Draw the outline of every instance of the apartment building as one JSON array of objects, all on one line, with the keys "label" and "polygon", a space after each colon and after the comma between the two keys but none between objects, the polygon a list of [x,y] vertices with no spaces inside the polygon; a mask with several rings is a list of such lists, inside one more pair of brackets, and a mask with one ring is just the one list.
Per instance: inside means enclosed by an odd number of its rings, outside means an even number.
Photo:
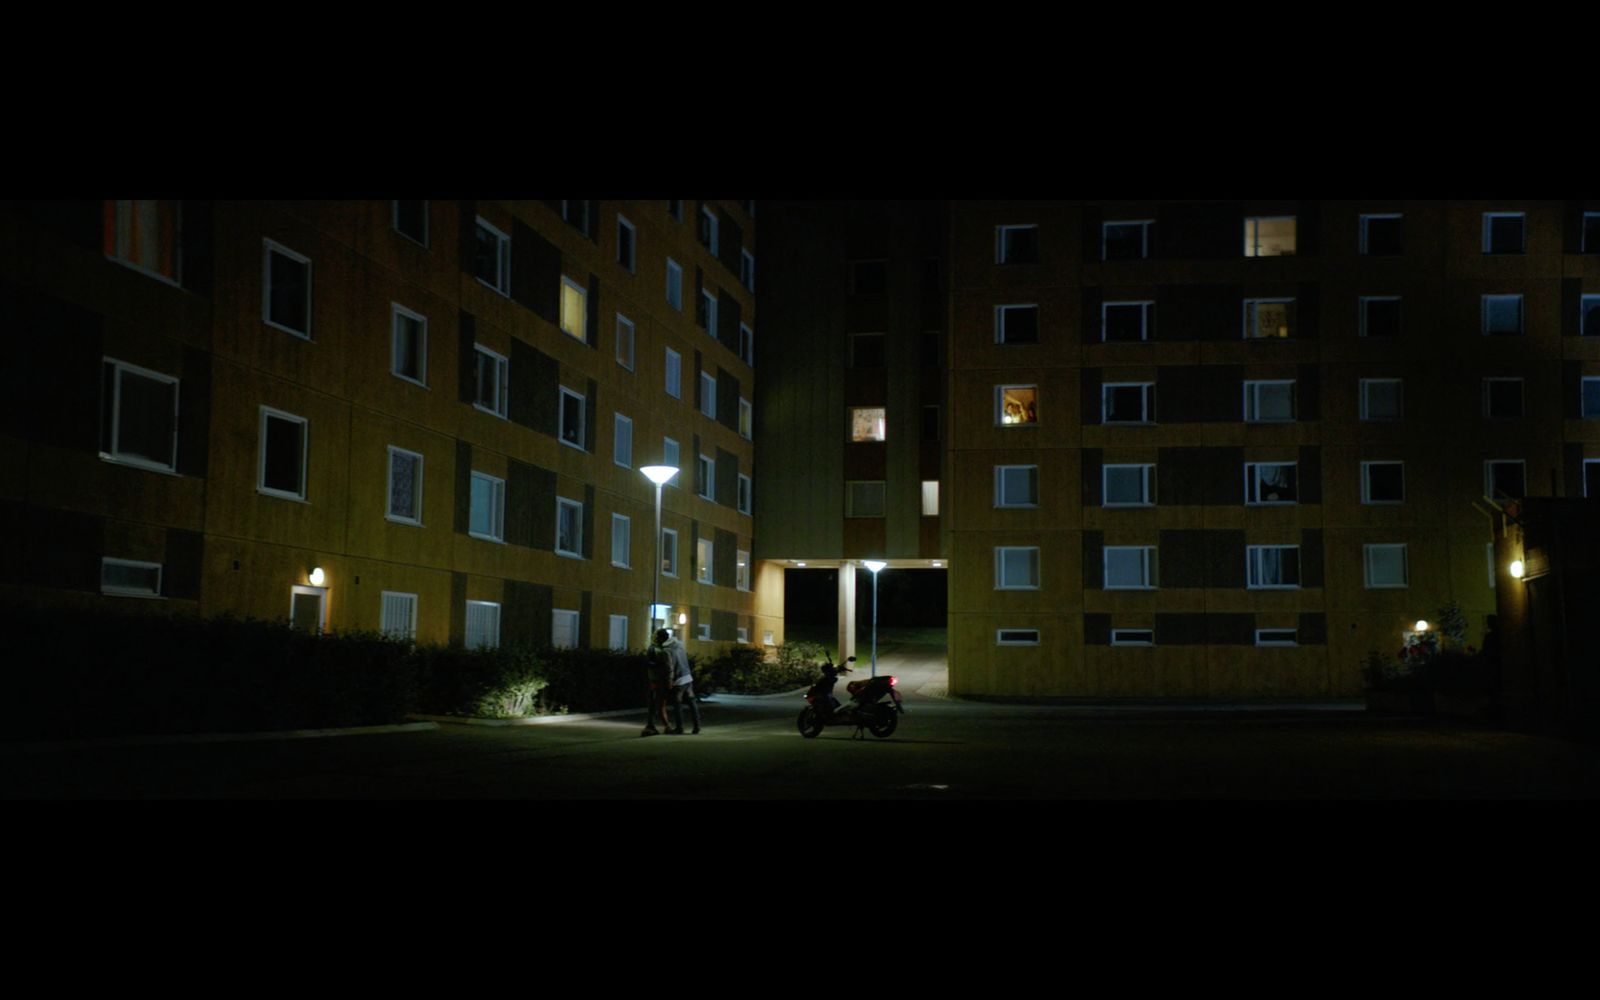
[{"label": "apartment building", "polygon": [[662,492],[661,602],[688,644],[744,641],[779,626],[756,609],[753,577],[754,204],[746,201],[201,202],[195,201],[16,202],[0,205],[0,319],[7,331],[0,451],[11,471],[0,483],[8,552],[0,585],[14,596],[190,613],[286,618],[302,629],[375,629],[428,642],[642,647],[653,590],[655,490],[639,467],[667,463],[682,470]]}]

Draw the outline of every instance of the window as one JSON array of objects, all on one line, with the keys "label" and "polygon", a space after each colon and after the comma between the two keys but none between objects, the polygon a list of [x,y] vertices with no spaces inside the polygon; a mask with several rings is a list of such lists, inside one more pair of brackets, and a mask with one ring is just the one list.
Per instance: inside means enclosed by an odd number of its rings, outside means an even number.
[{"label": "window", "polygon": [[1255,646],[1283,647],[1298,646],[1297,629],[1255,629]]},{"label": "window", "polygon": [[181,282],[181,210],[179,202],[167,200],[122,200],[104,202],[103,250],[107,257],[134,269],[174,284]]},{"label": "window", "polygon": [[1490,460],[1485,462],[1485,474],[1486,494],[1491,498],[1504,497],[1519,498],[1525,496],[1525,462],[1521,460]]},{"label": "window", "polygon": [[[681,469],[679,444],[676,440],[669,437],[664,437],[661,464],[674,468]],[[668,485],[676,488],[681,478],[675,475],[669,480]]]},{"label": "window", "polygon": [[636,255],[636,229],[624,216],[617,215],[617,263],[631,273],[635,271]]},{"label": "window", "polygon": [[1298,502],[1297,479],[1297,463],[1260,463],[1245,463],[1245,504],[1253,505],[1294,504]]},{"label": "window", "polygon": [[1585,459],[1583,463],[1583,496],[1587,498],[1595,498],[1600,497],[1600,459]]},{"label": "window", "polygon": [[560,308],[560,327],[562,331],[582,342],[587,343],[586,317],[587,313],[587,293],[585,288],[564,275],[562,281]]},{"label": "window", "polygon": [[497,648],[500,644],[500,607],[499,603],[468,600],[466,604],[465,644],[468,649],[489,648]]},{"label": "window", "polygon": [[1393,421],[1403,419],[1403,382],[1399,379],[1361,379],[1359,383],[1360,400],[1359,405],[1360,419],[1364,421]]},{"label": "window", "polygon": [[614,420],[613,460],[616,465],[632,469],[632,436],[633,424],[631,419],[619,413],[615,413]]},{"label": "window", "polygon": [[581,616],[577,610],[552,609],[551,644],[553,648],[577,648],[579,641]]},{"label": "window", "polygon": [[1407,548],[1406,544],[1364,544],[1365,587],[1369,589],[1388,588],[1403,588],[1408,586]]},{"label": "window", "polygon": [[996,343],[1007,344],[1038,344],[1038,306],[1033,304],[1001,305],[995,307],[995,331]]},{"label": "window", "polygon": [[612,517],[611,538],[611,566],[626,568],[631,567],[631,519],[624,515],[614,513]]},{"label": "window", "polygon": [[662,528],[661,552],[662,566],[661,571],[663,576],[676,578],[678,574],[678,535],[675,529]]},{"label": "window", "polygon": [[851,367],[859,369],[866,368],[882,368],[886,366],[885,342],[887,337],[882,333],[857,333],[850,336],[851,358]]},{"label": "window", "polygon": [[1600,418],[1600,377],[1582,377],[1581,382],[1581,418],[1586,419],[1593,419]]},{"label": "window", "polygon": [[102,367],[100,457],[149,469],[176,473],[178,429],[179,379],[104,357]]},{"label": "window", "polygon": [[851,442],[880,442],[886,440],[886,410],[880,406],[872,408],[851,408]]},{"label": "window", "polygon": [[774,632],[770,630],[763,631],[763,644],[766,646],[775,646],[775,637]]},{"label": "window", "polygon": [[1037,423],[1037,385],[995,386],[995,420],[997,425],[1031,425]]},{"label": "window", "polygon": [[1001,508],[1010,507],[1036,507],[1038,503],[1038,465],[1002,465],[994,467],[995,498],[994,505]]},{"label": "window", "polygon": [[269,495],[301,500],[306,500],[306,458],[308,425],[306,419],[261,406],[260,449],[258,476],[258,490]]},{"label": "window", "polygon": [[1270,381],[1244,381],[1244,418],[1246,422],[1286,422],[1295,420],[1295,381],[1274,380]]},{"label": "window", "polygon": [[1299,546],[1265,545],[1247,546],[1247,589],[1295,589],[1300,587]]},{"label": "window", "polygon": [[110,596],[161,597],[162,564],[108,557],[101,559],[101,593]]},{"label": "window", "polygon": [[585,451],[585,397],[563,386],[560,387],[559,438],[563,443]]},{"label": "window", "polygon": [[1359,231],[1359,254],[1370,256],[1400,256],[1403,252],[1403,215],[1397,214],[1368,214],[1360,216]]},{"label": "window", "polygon": [[1483,213],[1483,253],[1488,254],[1523,254],[1525,249],[1525,214],[1520,212],[1513,213]]},{"label": "window", "polygon": [[504,506],[505,484],[504,480],[483,473],[472,471],[470,483],[469,536],[501,543],[504,539]]},{"label": "window", "polygon": [[921,480],[921,517],[935,517],[939,515],[939,480]]},{"label": "window", "polygon": [[559,554],[583,559],[582,550],[583,503],[577,501],[557,496],[557,517],[555,550]]},{"label": "window", "polygon": [[696,324],[713,336],[716,336],[718,328],[717,312],[718,308],[718,298],[709,290],[702,290],[699,296],[696,313]]},{"label": "window", "polygon": [[594,203],[589,200],[561,200],[561,214],[563,219],[586,236],[591,235],[592,211]]},{"label": "window", "polygon": [[747,440],[753,439],[753,407],[749,401],[742,398],[738,402],[738,424],[740,436]]},{"label": "window", "polygon": [[880,518],[885,516],[886,500],[886,487],[884,481],[851,481],[846,483],[846,504],[845,517],[861,517]]},{"label": "window", "polygon": [[1149,237],[1152,220],[1108,221],[1102,224],[1101,260],[1118,260],[1145,259],[1149,257]]},{"label": "window", "polygon": [[1157,557],[1156,548],[1152,546],[1106,546],[1103,551],[1104,577],[1104,589],[1154,589],[1157,585]]},{"label": "window", "polygon": [[697,494],[704,499],[715,501],[715,464],[713,459],[703,454],[697,457]]},{"label": "window", "polygon": [[1108,464],[1102,466],[1102,505],[1108,507],[1137,506],[1151,506],[1155,503],[1154,484],[1155,466],[1151,464]]},{"label": "window", "polygon": [[1294,323],[1294,298],[1284,299],[1244,299],[1244,339],[1288,338],[1291,334]]},{"label": "window", "polygon": [[510,264],[511,242],[507,235],[480,217],[476,221],[473,267],[474,273],[479,281],[503,295],[510,296]]},{"label": "window", "polygon": [[423,455],[390,446],[388,450],[388,462],[387,519],[420,526],[421,522],[423,479]]},{"label": "window", "polygon": [[1153,646],[1155,642],[1154,629],[1112,629],[1110,635],[1110,645],[1117,646]]},{"label": "window", "polygon": [[1520,378],[1484,378],[1483,383],[1483,409],[1485,418],[1519,418],[1524,416],[1524,380]]},{"label": "window", "polygon": [[308,340],[311,336],[311,259],[269,240],[264,240],[263,320],[268,325]]},{"label": "window", "polygon": [[751,590],[750,581],[750,553],[742,550],[736,550],[736,590],[747,591]]},{"label": "window", "polygon": [[696,582],[710,584],[714,583],[714,548],[712,539],[707,537],[698,537],[696,543]]},{"label": "window", "polygon": [[1101,305],[1101,330],[1103,342],[1131,342],[1150,340],[1150,324],[1154,303],[1149,301],[1132,302],[1106,302]]},{"label": "window", "polygon": [[428,212],[428,201],[405,201],[397,200],[393,202],[392,221],[394,230],[425,247],[429,247]]},{"label": "window", "polygon": [[475,345],[475,395],[474,404],[477,408],[504,418],[508,412],[508,362],[506,358],[480,345]]},{"label": "window", "polygon": [[1244,257],[1260,257],[1292,255],[1296,252],[1296,216],[1282,217],[1253,217],[1244,219]]},{"label": "window", "polygon": [[851,266],[851,290],[858,294],[877,294],[885,292],[887,285],[887,262],[880,260],[875,261],[854,261]]},{"label": "window", "polygon": [[628,646],[628,617],[621,615],[609,615],[608,648],[614,650],[626,650]]},{"label": "window", "polygon": [[753,367],[754,362],[753,343],[753,330],[746,324],[740,323],[739,356],[745,363]]},{"label": "window", "polygon": [[679,354],[671,348],[665,348],[665,389],[666,393],[676,399],[681,399],[681,359]]},{"label": "window", "polygon": [[739,474],[737,478],[738,486],[737,508],[739,512],[747,515],[752,513],[752,480],[750,476]]},{"label": "window", "polygon": [[635,367],[635,324],[619,312],[616,316],[615,335],[615,348],[617,364],[629,371],[633,371]]},{"label": "window", "polygon": [[717,386],[717,379],[711,374],[702,370],[699,376],[700,390],[700,414],[715,420],[717,416],[717,402],[716,398]]},{"label": "window", "polygon": [[1579,332],[1581,336],[1600,336],[1600,295],[1581,295],[1579,306]]},{"label": "window", "polygon": [[1580,239],[1580,252],[1586,254],[1593,254],[1600,253],[1600,212],[1585,212],[1582,219],[1582,225]]},{"label": "window", "polygon": [[417,594],[381,591],[380,632],[390,638],[414,642],[416,633]]},{"label": "window", "polygon": [[755,257],[747,250],[741,250],[741,261],[740,280],[742,285],[751,293],[755,293]]},{"label": "window", "polygon": [[1482,295],[1482,330],[1485,335],[1519,335],[1523,333],[1523,296],[1519,294]]},{"label": "window", "polygon": [[1391,339],[1399,336],[1401,321],[1401,298],[1397,296],[1365,296],[1359,298],[1359,335],[1363,337]]},{"label": "window", "polygon": [[1006,646],[1011,645],[1039,645],[1039,629],[1012,629],[1002,628],[996,630],[996,645]]},{"label": "window", "polygon": [[940,437],[940,407],[936,404],[922,406],[921,437],[923,441],[938,441]]},{"label": "window", "polygon": [[666,203],[668,215],[676,221],[683,222],[683,205],[682,200],[667,200]]},{"label": "window", "polygon": [[711,641],[711,627],[709,623],[697,623],[696,630],[696,639],[703,641]]},{"label": "window", "polygon": [[736,641],[739,643],[744,644],[749,642],[748,635],[748,628],[742,626],[737,628],[736,633]]},{"label": "window", "polygon": [[1040,549],[1036,547],[995,547],[995,589],[1038,589],[1040,585]]},{"label": "window", "polygon": [[396,303],[391,303],[392,317],[392,344],[391,371],[393,375],[420,385],[426,386],[426,362],[427,318]]},{"label": "window", "polygon": [[698,220],[697,237],[702,246],[706,247],[714,257],[718,254],[718,217],[710,208],[702,206]]},{"label": "window", "polygon": [[1397,461],[1363,461],[1361,465],[1362,473],[1362,504],[1396,504],[1404,502],[1404,463]]},{"label": "window", "polygon": [[1154,383],[1104,383],[1102,387],[1102,423],[1150,423],[1154,421]]},{"label": "window", "polygon": [[1038,225],[1002,225],[996,227],[996,264],[1034,264],[1039,262]]},{"label": "window", "polygon": [[683,272],[681,266],[669,257],[666,262],[666,298],[669,305],[678,310],[682,311],[682,290]]}]

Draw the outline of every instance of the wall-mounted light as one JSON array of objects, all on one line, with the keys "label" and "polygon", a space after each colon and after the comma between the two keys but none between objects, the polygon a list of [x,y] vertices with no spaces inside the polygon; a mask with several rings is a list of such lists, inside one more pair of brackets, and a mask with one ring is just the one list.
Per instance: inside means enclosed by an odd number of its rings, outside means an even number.
[{"label": "wall-mounted light", "polygon": [[1515,560],[1510,563],[1509,568],[1510,575],[1515,579],[1521,579],[1524,574],[1524,563],[1520,560]]},{"label": "wall-mounted light", "polygon": [[942,562],[938,560],[932,560],[930,564],[933,568],[938,568],[942,566]]},{"label": "wall-mounted light", "polygon": [[678,617],[678,623],[681,625],[687,625],[687,617],[686,613],[680,613]]},{"label": "wall-mounted light", "polygon": [[1417,620],[1414,625],[1414,630],[1417,632],[1426,632],[1429,628],[1429,623],[1425,620]]},{"label": "wall-mounted light", "polygon": [[322,586],[325,579],[325,573],[321,567],[314,567],[310,572],[309,577],[309,581],[312,586]]},{"label": "wall-mounted light", "polygon": [[798,567],[805,567],[806,563],[803,561],[798,561],[794,564]]}]

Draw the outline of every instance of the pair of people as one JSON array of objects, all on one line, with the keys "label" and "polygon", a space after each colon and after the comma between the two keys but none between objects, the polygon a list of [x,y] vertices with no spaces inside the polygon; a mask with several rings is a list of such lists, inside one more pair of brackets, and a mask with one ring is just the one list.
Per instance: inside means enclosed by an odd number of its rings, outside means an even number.
[{"label": "pair of people", "polygon": [[[655,635],[655,642],[647,653],[650,700],[645,727],[640,736],[653,736],[663,732],[673,735],[683,735],[683,706],[686,701],[692,711],[693,727],[690,734],[700,734],[700,712],[693,688],[693,676],[684,645],[666,629],[659,629]],[[666,706],[670,698],[674,706],[675,726],[667,728]],[[661,729],[656,728],[658,718]]]}]

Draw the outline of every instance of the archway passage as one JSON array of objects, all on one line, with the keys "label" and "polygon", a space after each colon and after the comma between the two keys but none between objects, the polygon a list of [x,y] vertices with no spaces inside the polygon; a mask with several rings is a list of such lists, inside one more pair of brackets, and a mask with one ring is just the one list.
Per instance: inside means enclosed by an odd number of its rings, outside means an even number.
[{"label": "archway passage", "polygon": [[[877,618],[879,671],[888,663],[906,675],[907,689],[942,695],[946,682],[948,584],[946,567],[932,568],[920,560],[918,565],[897,566],[892,562],[880,572],[877,584]],[[786,568],[784,590],[784,624],[786,641],[814,642],[827,648],[837,662],[855,654],[859,667],[868,667],[871,659],[874,591],[872,573],[857,562],[819,566],[812,564],[805,568]]]}]

